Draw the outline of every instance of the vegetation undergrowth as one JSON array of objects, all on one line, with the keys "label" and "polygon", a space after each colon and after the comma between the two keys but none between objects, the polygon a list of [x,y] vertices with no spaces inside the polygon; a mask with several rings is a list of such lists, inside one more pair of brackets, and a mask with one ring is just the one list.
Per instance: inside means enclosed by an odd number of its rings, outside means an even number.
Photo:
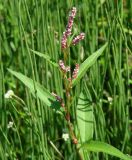
[{"label": "vegetation undergrowth", "polygon": [[70,1],[62,2],[64,1],[24,0],[0,0],[0,19],[1,23],[0,28],[0,104],[0,159],[5,160],[9,159],[13,160],[18,159],[39,159],[52,160],[56,159],[77,160],[114,160],[118,159],[131,160],[132,148],[131,119],[132,91],[131,87],[132,83],[132,51],[131,53],[132,35],[132,5],[131,0],[110,1],[108,0]]}]

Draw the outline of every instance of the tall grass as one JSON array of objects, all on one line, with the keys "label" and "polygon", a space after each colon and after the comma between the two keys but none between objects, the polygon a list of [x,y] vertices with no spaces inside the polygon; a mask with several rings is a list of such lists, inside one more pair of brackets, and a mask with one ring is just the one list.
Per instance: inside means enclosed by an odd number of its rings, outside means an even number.
[{"label": "tall grass", "polygon": [[[58,62],[63,57],[60,44],[61,38],[66,25],[69,11],[73,6],[77,6],[77,15],[74,24],[74,29],[85,32],[85,41],[83,41],[76,46],[71,48],[70,62],[73,64],[77,63],[81,64],[84,60],[101,47],[106,41],[109,45],[102,55],[87,72],[83,78],[73,90],[74,98],[71,111],[72,119],[72,123],[76,125],[76,107],[81,103],[91,108],[90,115],[88,111],[85,116],[92,115],[91,119],[92,123],[92,130],[87,131],[88,135],[91,134],[92,139],[108,143],[119,149],[126,154],[132,155],[131,113],[132,99],[132,91],[131,87],[132,83],[132,51],[132,5],[131,0],[122,0],[118,1],[100,0],[61,1],[55,0],[50,1],[42,0],[0,0],[0,89],[0,159],[4,160],[25,159],[43,159],[47,160],[54,159],[64,159],[68,160],[72,159],[76,160],[79,159],[76,147],[71,141],[65,142],[62,138],[62,134],[68,131],[66,123],[61,115],[56,113],[53,109],[44,104],[38,97],[36,91],[34,97],[26,86],[24,86],[21,82],[8,72],[7,68],[22,73],[33,80],[35,90],[37,90],[35,83],[36,81],[41,84],[50,92],[54,91],[63,98],[63,83],[60,71],[46,60],[34,54],[31,49],[42,53],[45,55],[50,56],[53,61]],[[118,159],[102,153],[95,153],[91,152],[88,154],[86,150],[84,154],[84,159],[103,160]],[[7,100],[4,97],[5,92],[11,88],[18,97]],[[13,126],[8,129],[9,121],[13,122]],[[80,96],[83,96],[80,101]]]}]

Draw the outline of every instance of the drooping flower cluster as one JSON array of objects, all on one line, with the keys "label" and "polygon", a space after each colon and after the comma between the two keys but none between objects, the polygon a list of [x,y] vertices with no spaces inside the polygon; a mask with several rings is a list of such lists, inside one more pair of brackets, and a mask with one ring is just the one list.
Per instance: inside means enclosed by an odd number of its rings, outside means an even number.
[{"label": "drooping flower cluster", "polygon": [[69,72],[70,72],[70,67],[69,66],[65,66],[63,61],[61,60],[59,60],[59,64],[60,68],[64,73]]},{"label": "drooping flower cluster", "polygon": [[63,49],[67,48],[67,39],[70,34],[71,36],[71,32],[73,24],[73,20],[75,17],[76,13],[76,9],[77,8],[73,7],[70,14],[69,15],[68,23],[66,27],[66,31],[64,32],[63,33],[62,39],[61,42],[61,48]]},{"label": "drooping flower cluster", "polygon": [[83,33],[81,33],[73,39],[72,42],[73,45],[77,44],[79,41],[84,39],[85,38],[85,34]]}]

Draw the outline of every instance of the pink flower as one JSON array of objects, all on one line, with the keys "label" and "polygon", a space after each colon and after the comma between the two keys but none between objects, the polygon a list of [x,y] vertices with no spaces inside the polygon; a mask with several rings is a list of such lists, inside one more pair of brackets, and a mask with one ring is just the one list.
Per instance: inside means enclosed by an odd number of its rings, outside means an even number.
[{"label": "pink flower", "polygon": [[63,70],[64,71],[65,70],[65,66],[63,61],[61,60],[59,60],[59,65],[62,71]]},{"label": "pink flower", "polygon": [[67,36],[71,35],[72,25],[73,27],[73,21],[75,17],[76,13],[76,9],[77,8],[73,7],[70,14],[69,15],[68,23],[66,28],[66,32]]},{"label": "pink flower", "polygon": [[76,78],[79,71],[79,64],[76,64],[75,68],[72,75],[72,79],[75,79]]},{"label": "pink flower", "polygon": [[71,32],[73,24],[73,20],[75,17],[76,13],[76,9],[77,8],[73,7],[69,15],[67,27],[66,25],[66,30],[67,31],[63,32],[63,34],[61,42],[61,48],[63,49],[67,48],[67,39],[70,34],[71,36]]},{"label": "pink flower", "polygon": [[83,33],[81,33],[73,39],[72,42],[73,45],[77,44],[79,41],[84,39],[85,38],[85,34]]},{"label": "pink flower", "polygon": [[63,49],[67,48],[67,36],[66,32],[63,32],[63,34],[61,42],[61,48]]},{"label": "pink flower", "polygon": [[65,66],[63,61],[61,60],[59,60],[59,65],[61,70],[66,73],[66,72],[70,72],[70,67],[69,66]]},{"label": "pink flower", "polygon": [[75,18],[76,12],[76,7],[73,7],[71,11],[71,12],[70,16],[74,18]]}]

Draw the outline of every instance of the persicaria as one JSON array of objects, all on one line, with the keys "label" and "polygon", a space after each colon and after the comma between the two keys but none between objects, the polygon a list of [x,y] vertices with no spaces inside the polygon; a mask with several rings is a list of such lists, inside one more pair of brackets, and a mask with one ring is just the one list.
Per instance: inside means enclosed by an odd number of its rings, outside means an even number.
[{"label": "persicaria", "polygon": [[77,8],[73,7],[69,15],[67,27],[66,25],[66,30],[67,31],[63,32],[63,34],[61,42],[61,48],[63,49],[67,48],[67,39],[70,34],[71,36],[71,32],[73,24],[73,20],[75,17],[76,13],[76,9]]},{"label": "persicaria", "polygon": [[63,34],[61,42],[61,48],[63,49],[67,48],[67,36],[66,32],[63,32]]},{"label": "persicaria", "polygon": [[73,39],[72,42],[73,45],[77,44],[79,41],[84,39],[85,38],[85,34],[83,33],[81,33]]},{"label": "persicaria", "polygon": [[67,36],[71,35],[72,25],[73,27],[73,21],[75,17],[76,13],[76,9],[77,8],[73,7],[70,14],[69,15],[68,23],[66,28],[66,32]]},{"label": "persicaria", "polygon": [[76,63],[75,68],[73,72],[72,77],[74,80],[76,78],[79,71],[79,64],[77,64]]},{"label": "persicaria", "polygon": [[66,72],[70,72],[70,67],[69,66],[65,66],[63,61],[61,60],[59,60],[59,65],[61,70],[66,73]]}]

